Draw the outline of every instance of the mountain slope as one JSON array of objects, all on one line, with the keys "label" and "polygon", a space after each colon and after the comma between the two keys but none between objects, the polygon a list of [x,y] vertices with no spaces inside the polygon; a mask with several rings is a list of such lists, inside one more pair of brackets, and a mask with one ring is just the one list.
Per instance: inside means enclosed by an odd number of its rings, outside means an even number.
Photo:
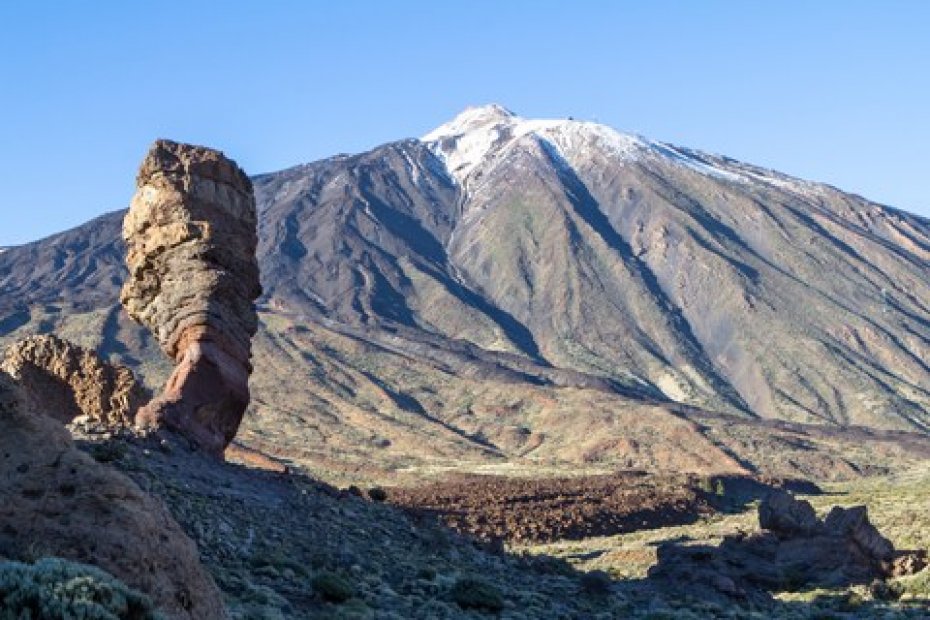
[{"label": "mountain slope", "polygon": [[494,106],[469,111],[419,141],[395,143],[366,154],[258,178],[257,187],[264,206],[263,253],[275,268],[266,284],[270,295],[288,300],[301,310],[310,305],[342,322],[393,323],[474,343],[481,348],[516,353],[543,364],[574,369],[695,405],[773,418],[927,429],[928,372],[928,255],[930,232],[927,221],[834,190],[728,160],[620,134],[602,126],[572,121],[526,121]]},{"label": "mountain slope", "polygon": [[[255,404],[243,436],[248,442],[310,462],[400,468],[467,460],[496,464],[515,459],[651,466],[664,460],[691,469],[752,467],[768,456],[703,415],[847,426],[860,425],[925,433],[930,429],[930,370],[925,362],[930,341],[930,222],[830,188],[723,158],[615,132],[605,126],[570,120],[526,121],[495,105],[469,110],[419,140],[401,140],[355,156],[341,156],[253,178],[260,212],[259,256],[264,288],[253,385]],[[151,382],[168,369],[149,338],[123,317],[115,302],[124,274],[118,212],[58,236],[0,253],[0,336],[8,339],[51,328],[136,365]],[[778,444],[769,425],[759,423],[760,447]],[[848,449],[830,449],[821,465],[839,462]]]}]

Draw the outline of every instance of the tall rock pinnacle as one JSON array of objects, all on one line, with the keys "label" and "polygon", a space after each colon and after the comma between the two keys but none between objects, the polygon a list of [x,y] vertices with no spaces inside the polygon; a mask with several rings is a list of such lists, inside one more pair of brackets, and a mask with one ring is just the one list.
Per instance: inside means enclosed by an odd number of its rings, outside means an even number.
[{"label": "tall rock pinnacle", "polygon": [[166,426],[185,435],[218,457],[234,437],[249,401],[248,379],[251,372],[251,339],[258,327],[254,300],[262,293],[255,253],[257,242],[255,201],[251,183],[245,173],[222,153],[207,148],[157,140],[145,157],[137,178],[137,189],[123,224],[123,234],[128,246],[127,262],[130,274],[120,298],[129,315],[153,331],[163,350],[177,364],[161,395],[140,410],[135,421],[142,426]]}]

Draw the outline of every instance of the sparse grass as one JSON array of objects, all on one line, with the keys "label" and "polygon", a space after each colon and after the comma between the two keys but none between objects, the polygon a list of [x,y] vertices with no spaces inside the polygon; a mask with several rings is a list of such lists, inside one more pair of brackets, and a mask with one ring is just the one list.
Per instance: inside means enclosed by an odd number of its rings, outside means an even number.
[{"label": "sparse grass", "polygon": [[897,581],[897,585],[899,585],[902,591],[902,596],[905,595],[916,598],[930,600],[930,567],[917,574],[912,576],[902,578]]},{"label": "sparse grass", "polygon": [[863,504],[868,507],[870,519],[883,534],[891,540],[897,549],[930,549],[930,465],[923,465],[899,474],[885,477],[866,478],[851,482],[823,484],[824,495],[806,497],[821,514],[834,505],[845,506]]},{"label": "sparse grass", "polygon": [[616,579],[645,579],[648,569],[656,563],[656,549],[659,543],[671,540],[689,541],[695,544],[718,544],[724,535],[734,534],[739,531],[751,531],[757,527],[754,503],[750,508],[740,514],[715,514],[688,525],[642,530],[614,536],[590,538],[578,541],[563,541],[542,545],[514,546],[514,550],[537,554],[551,555],[565,560],[582,570],[604,570]]},{"label": "sparse grass", "polygon": [[[605,571],[617,580],[618,588],[632,598],[628,618],[779,618],[803,620],[814,618],[863,618],[930,618],[930,568],[914,576],[898,579],[878,589],[864,585],[838,590],[813,590],[781,593],[777,596],[780,606],[761,615],[754,615],[743,608],[727,605],[714,610],[704,609],[708,602],[687,602],[658,592],[653,600],[643,596],[637,584],[656,561],[656,548],[660,543],[674,540],[688,544],[718,544],[723,536],[741,531],[750,532],[758,529],[756,502],[737,514],[716,514],[689,525],[639,531],[621,535],[541,545],[521,546],[514,549],[525,553],[550,555],[566,560],[579,569]],[[822,495],[807,496],[822,517],[833,505],[846,506],[860,504],[868,505],[870,520],[900,549],[928,549],[930,543],[930,465],[923,465],[897,475],[826,484]],[[716,493],[716,486],[708,479],[707,490]],[[793,584],[786,584],[786,590],[794,590]],[[893,592],[894,596],[882,594],[886,590]],[[682,606],[671,609],[673,602]]]}]

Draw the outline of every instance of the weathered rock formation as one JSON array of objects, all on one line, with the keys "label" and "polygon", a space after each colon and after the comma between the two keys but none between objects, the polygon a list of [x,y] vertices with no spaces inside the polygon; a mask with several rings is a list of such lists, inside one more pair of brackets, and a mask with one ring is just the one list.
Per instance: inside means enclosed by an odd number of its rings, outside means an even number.
[{"label": "weathered rock formation", "polygon": [[787,492],[773,492],[760,503],[758,514],[760,527],[764,530],[772,531],[784,536],[805,535],[810,535],[816,532],[821,525],[810,502],[797,500]]},{"label": "weathered rock formation", "polygon": [[0,369],[10,374],[22,388],[28,411],[42,412],[67,424],[81,415],[94,422],[108,426],[131,426],[136,411],[146,402],[147,394],[129,368],[109,363],[99,358],[94,352],[52,335],[29,336],[7,349],[0,364]]},{"label": "weathered rock formation", "polygon": [[175,361],[176,367],[160,396],[138,412],[137,423],[144,426],[166,426],[184,434],[211,453],[219,456],[235,435],[249,400],[248,379],[251,372],[251,338],[258,327],[254,301],[261,293],[255,252],[257,243],[255,202],[250,180],[238,166],[217,150],[160,140],[154,144],[142,163],[137,180],[137,190],[124,221],[123,234],[128,246],[129,278],[122,291],[121,301],[131,317],[149,328],[156,335],[164,352]]},{"label": "weathered rock formation", "polygon": [[749,535],[743,534],[725,537],[719,547],[667,543],[658,548],[658,564],[650,570],[649,577],[687,583],[725,596],[763,600],[772,592],[817,587],[832,588],[864,583],[922,569],[926,564],[926,554],[895,551],[894,546],[869,522],[865,505],[846,508],[834,507],[823,521],[817,518],[813,508],[808,502],[796,499],[785,491],[776,490],[759,505],[761,532]]},{"label": "weathered rock formation", "polygon": [[96,462],[75,447],[63,426],[51,418],[28,409],[19,388],[8,375],[0,371],[0,556],[17,559],[41,556],[56,556],[101,567],[129,585],[149,595],[159,608],[171,618],[196,620],[225,618],[221,597],[215,584],[200,563],[197,548],[181,529],[161,502],[145,494],[130,480],[113,469]]}]

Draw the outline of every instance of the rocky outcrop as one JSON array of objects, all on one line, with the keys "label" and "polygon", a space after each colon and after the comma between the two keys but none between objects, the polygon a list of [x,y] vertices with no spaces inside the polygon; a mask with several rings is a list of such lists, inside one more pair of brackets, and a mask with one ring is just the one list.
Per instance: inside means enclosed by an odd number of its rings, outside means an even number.
[{"label": "rocky outcrop", "polygon": [[63,426],[49,417],[28,410],[19,387],[7,374],[0,372],[0,556],[16,559],[53,556],[98,566],[131,586],[149,595],[159,608],[171,618],[196,620],[225,618],[221,597],[215,584],[200,563],[197,548],[181,529],[161,502],[142,492],[135,483],[113,469],[96,462],[75,447]]},{"label": "rocky outcrop", "polygon": [[758,514],[760,527],[780,535],[792,536],[798,534],[808,535],[814,533],[821,525],[811,504],[805,501],[798,501],[788,493],[783,492],[773,492],[760,503]]},{"label": "rocky outcrop", "polygon": [[257,243],[255,202],[250,180],[238,166],[217,150],[160,140],[154,144],[143,161],[137,179],[137,189],[124,221],[123,234],[128,247],[127,262],[130,274],[120,298],[130,316],[150,329],[176,366],[161,395],[139,412],[136,422],[144,426],[166,426],[184,434],[206,450],[219,456],[235,435],[249,400],[248,379],[251,372],[251,338],[258,327],[254,301],[261,293],[255,252]]},{"label": "rocky outcrop", "polygon": [[111,364],[99,358],[94,352],[52,335],[41,335],[25,338],[7,349],[0,364],[0,369],[10,374],[22,388],[28,410],[46,414],[67,424],[81,415],[95,423],[112,427],[131,425],[137,409],[147,400],[146,391],[136,380],[131,370],[125,366]]},{"label": "rocky outcrop", "polygon": [[809,502],[794,498],[784,490],[776,490],[760,503],[759,514],[762,531],[750,535],[742,534],[725,537],[719,547],[667,543],[658,548],[658,564],[650,570],[649,577],[682,583],[686,582],[707,590],[704,594],[760,600],[768,598],[768,593],[803,588],[833,588],[865,583],[920,570],[926,565],[926,554],[895,551],[893,544],[870,523],[865,506],[834,507],[824,520],[819,520]]}]

